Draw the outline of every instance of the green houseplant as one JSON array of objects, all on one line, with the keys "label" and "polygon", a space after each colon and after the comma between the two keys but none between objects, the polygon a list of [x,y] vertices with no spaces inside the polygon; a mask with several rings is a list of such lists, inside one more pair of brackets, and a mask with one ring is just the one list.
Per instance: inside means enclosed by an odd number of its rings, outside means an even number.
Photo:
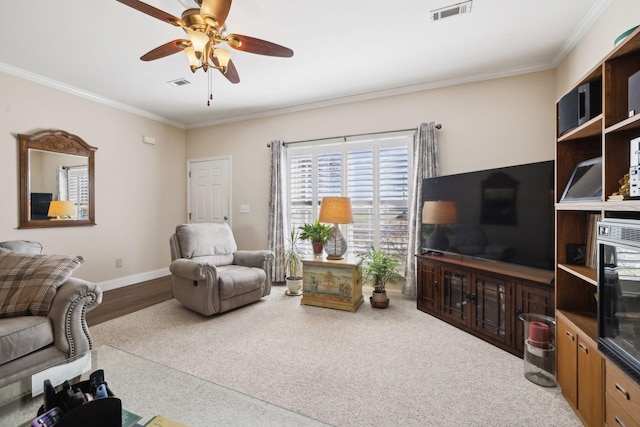
[{"label": "green houseplant", "polygon": [[304,253],[300,247],[298,246],[300,239],[298,230],[292,230],[288,240],[288,244],[282,251],[284,266],[285,264],[285,279],[287,287],[287,293],[290,295],[300,295],[302,291],[303,276],[302,267],[303,269],[302,260]]},{"label": "green houseplant", "polygon": [[300,227],[301,232],[300,235],[300,240],[305,241],[310,241],[312,245],[314,254],[321,254],[323,250],[325,240],[327,239],[333,227],[330,225],[321,224],[317,219],[314,223],[307,223]]},{"label": "green houseplant", "polygon": [[386,293],[386,284],[390,281],[400,280],[404,277],[398,273],[398,269],[399,261],[395,256],[381,250],[377,250],[372,246],[363,256],[362,271],[364,282],[374,287],[374,291],[370,299],[372,306],[378,308],[385,308],[389,305],[389,300]]}]

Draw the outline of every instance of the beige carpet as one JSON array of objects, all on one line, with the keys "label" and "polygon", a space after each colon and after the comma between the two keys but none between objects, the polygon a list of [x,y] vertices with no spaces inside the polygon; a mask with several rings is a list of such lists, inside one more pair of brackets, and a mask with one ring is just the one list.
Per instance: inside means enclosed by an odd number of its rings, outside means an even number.
[{"label": "beige carpet", "polygon": [[300,305],[300,297],[285,296],[283,287],[274,287],[271,294],[259,302],[228,313],[208,318],[188,310],[174,299],[90,328],[97,345],[108,344],[332,425],[343,426],[577,426],[581,424],[561,395],[558,388],[542,388],[525,379],[523,375],[523,360],[417,310],[415,299],[403,296],[397,291],[390,291],[391,306],[384,310],[372,308],[368,302],[369,288],[365,288],[365,302],[356,313]]}]

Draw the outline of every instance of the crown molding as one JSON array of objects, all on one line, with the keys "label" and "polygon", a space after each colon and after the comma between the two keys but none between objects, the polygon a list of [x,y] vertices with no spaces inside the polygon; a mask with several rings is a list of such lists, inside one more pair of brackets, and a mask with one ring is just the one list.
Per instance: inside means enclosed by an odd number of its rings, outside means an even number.
[{"label": "crown molding", "polygon": [[388,97],[413,93],[458,85],[478,82],[549,70],[555,68],[552,63],[542,63],[523,67],[519,67],[488,73],[471,75],[419,84],[400,87],[379,91],[375,91],[349,96],[329,99],[317,102],[308,103],[236,116],[229,118],[187,125],[185,129],[194,129],[273,116],[281,115],[310,110]]},{"label": "crown molding", "polygon": [[608,7],[611,4],[612,0],[598,0],[592,7],[562,46],[552,62],[554,68],[558,66],[575,47],[591,27]]},{"label": "crown molding", "polygon": [[146,111],[141,109],[137,108],[88,92],[45,77],[4,63],[0,63],[0,71],[32,82],[56,89],[86,99],[121,110],[176,127],[182,129],[186,128],[184,123],[180,123]]}]

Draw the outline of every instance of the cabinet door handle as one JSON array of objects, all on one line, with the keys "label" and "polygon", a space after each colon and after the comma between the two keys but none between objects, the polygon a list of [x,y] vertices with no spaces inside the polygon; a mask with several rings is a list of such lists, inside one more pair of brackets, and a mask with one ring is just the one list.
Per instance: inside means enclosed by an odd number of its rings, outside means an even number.
[{"label": "cabinet door handle", "polygon": [[618,426],[619,425],[621,427],[626,427],[626,426],[617,416],[614,418]]},{"label": "cabinet door handle", "polygon": [[624,396],[626,400],[630,400],[630,396],[629,394],[623,387],[616,383],[615,386],[616,390],[617,390]]},{"label": "cabinet door handle", "polygon": [[588,354],[589,352],[588,348],[583,344],[581,343],[579,343],[579,347],[582,349],[585,354]]},{"label": "cabinet door handle", "polygon": [[566,334],[572,342],[573,340],[574,342],[575,338],[569,331],[566,331]]},{"label": "cabinet door handle", "polygon": [[435,281],[433,283],[433,289],[437,291],[438,289],[438,283],[439,282]]}]

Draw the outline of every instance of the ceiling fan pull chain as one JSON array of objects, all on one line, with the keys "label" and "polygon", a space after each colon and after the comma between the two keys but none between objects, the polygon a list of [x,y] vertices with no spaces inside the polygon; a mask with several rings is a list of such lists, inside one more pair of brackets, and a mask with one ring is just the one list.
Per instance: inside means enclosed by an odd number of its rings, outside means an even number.
[{"label": "ceiling fan pull chain", "polygon": [[213,98],[212,89],[212,77],[210,72],[207,72],[208,76],[207,75],[208,82],[208,86],[209,98],[207,101],[207,106],[210,106],[210,100],[214,99]]}]

